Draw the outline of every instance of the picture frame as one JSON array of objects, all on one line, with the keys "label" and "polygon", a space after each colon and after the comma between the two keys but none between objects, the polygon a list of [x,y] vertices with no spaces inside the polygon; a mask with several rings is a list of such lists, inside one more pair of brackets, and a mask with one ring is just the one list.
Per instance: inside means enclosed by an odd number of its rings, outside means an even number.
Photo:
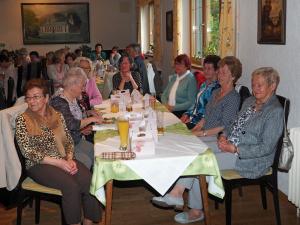
[{"label": "picture frame", "polygon": [[173,12],[171,11],[167,11],[166,14],[166,40],[169,41],[173,41]]},{"label": "picture frame", "polygon": [[286,40],[286,0],[258,0],[258,23],[257,44],[275,44],[284,45]]},{"label": "picture frame", "polygon": [[75,3],[21,3],[22,23],[23,43],[24,45],[33,44],[57,44],[80,43],[90,43],[89,12],[89,3],[83,3],[77,2]]}]

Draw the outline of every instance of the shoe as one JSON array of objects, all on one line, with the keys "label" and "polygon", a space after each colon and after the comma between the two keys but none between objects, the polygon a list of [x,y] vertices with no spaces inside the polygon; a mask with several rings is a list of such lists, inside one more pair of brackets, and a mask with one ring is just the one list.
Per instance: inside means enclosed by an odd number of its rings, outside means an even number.
[{"label": "shoe", "polygon": [[153,197],[152,199],[152,203],[156,206],[160,207],[161,208],[173,208],[178,211],[182,211],[183,209],[184,201],[183,203],[183,198],[175,197],[174,197],[169,194],[164,195],[166,196],[160,197]]},{"label": "shoe", "polygon": [[190,223],[204,220],[204,214],[202,213],[200,217],[193,219],[189,219],[188,212],[183,212],[181,213],[180,213],[176,215],[175,215],[174,219],[177,223],[186,224]]}]

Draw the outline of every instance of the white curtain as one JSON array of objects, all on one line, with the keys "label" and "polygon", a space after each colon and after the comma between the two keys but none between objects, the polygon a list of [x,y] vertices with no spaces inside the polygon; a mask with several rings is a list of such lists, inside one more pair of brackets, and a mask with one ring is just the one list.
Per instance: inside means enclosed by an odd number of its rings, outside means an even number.
[{"label": "white curtain", "polygon": [[147,4],[140,8],[140,20],[141,18],[140,24],[140,28],[141,34],[140,32],[141,47],[141,51],[144,53],[148,51],[149,49],[149,25],[148,21],[149,17],[149,5]]}]

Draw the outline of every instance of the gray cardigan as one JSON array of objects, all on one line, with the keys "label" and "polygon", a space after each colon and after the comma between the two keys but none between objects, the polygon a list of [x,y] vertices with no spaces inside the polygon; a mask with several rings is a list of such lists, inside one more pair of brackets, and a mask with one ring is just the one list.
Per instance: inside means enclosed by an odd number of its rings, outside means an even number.
[{"label": "gray cardigan", "polygon": [[[239,153],[239,157],[237,158],[235,166],[240,175],[246,178],[254,179],[263,175],[268,171],[273,162],[276,150],[276,144],[283,131],[283,109],[275,94],[263,105],[262,109],[247,121],[240,137],[240,144],[238,145]],[[245,101],[240,112],[242,112],[255,103],[255,97],[252,96],[245,100]]]}]

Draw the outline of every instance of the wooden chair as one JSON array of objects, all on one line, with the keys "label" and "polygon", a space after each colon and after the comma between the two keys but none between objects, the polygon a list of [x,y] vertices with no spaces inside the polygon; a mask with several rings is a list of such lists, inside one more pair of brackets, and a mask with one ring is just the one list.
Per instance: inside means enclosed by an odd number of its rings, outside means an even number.
[{"label": "wooden chair", "polygon": [[39,224],[40,218],[40,201],[43,200],[54,202],[60,205],[61,213],[61,224],[64,225],[66,224],[63,213],[61,203],[61,198],[62,194],[60,190],[55,189],[44,186],[37,183],[27,176],[26,171],[25,164],[25,160],[20,150],[15,139],[15,144],[19,159],[21,163],[22,167],[22,172],[18,187],[19,189],[17,207],[17,225],[21,225],[22,213],[23,208],[30,203],[30,205],[34,199],[35,201],[35,224]]},{"label": "wooden chair", "polygon": [[[225,191],[225,197],[226,219],[226,225],[231,225],[232,205],[232,191],[234,188],[238,188],[242,186],[251,185],[259,185],[260,187],[263,208],[265,209],[267,208],[266,193],[266,187],[273,195],[273,199],[276,217],[277,225],[281,225],[280,213],[278,193],[278,180],[277,182],[278,164],[280,155],[283,141],[283,132],[277,143],[277,147],[273,163],[271,168],[269,172],[263,176],[256,179],[250,179],[244,178],[239,175],[236,170],[227,170],[221,171],[222,178]],[[284,114],[286,121],[288,120],[290,101],[282,96],[277,95],[278,99],[283,107],[286,100],[286,106]]]}]

